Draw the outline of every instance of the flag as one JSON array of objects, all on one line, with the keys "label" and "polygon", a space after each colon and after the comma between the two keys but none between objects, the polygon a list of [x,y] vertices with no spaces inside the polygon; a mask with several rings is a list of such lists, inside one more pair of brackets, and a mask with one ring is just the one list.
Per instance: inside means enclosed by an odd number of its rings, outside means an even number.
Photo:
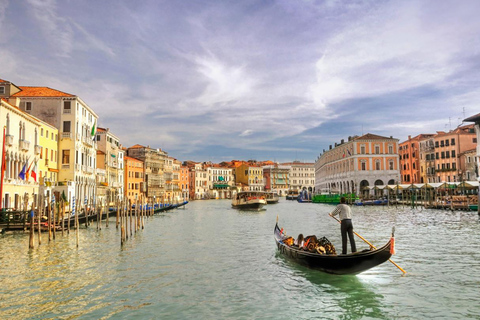
[{"label": "flag", "polygon": [[95,121],[91,131],[91,135],[92,139],[94,139],[96,132],[96,121]]},{"label": "flag", "polygon": [[347,148],[348,155],[351,156],[351,154],[349,150]]},{"label": "flag", "polygon": [[37,182],[36,168],[37,164],[35,161],[35,164],[33,168],[32,169],[31,175],[35,182]]},{"label": "flag", "polygon": [[20,173],[19,172],[19,177],[20,179],[25,180],[26,176],[26,170],[28,163],[28,159],[27,161],[24,165]]},{"label": "flag", "polygon": [[33,160],[32,163],[31,162],[25,174],[26,177],[26,181],[28,181],[30,176],[30,171],[33,164]]},{"label": "flag", "polygon": [[343,157],[344,159],[346,154],[345,153],[345,149],[343,152]]},{"label": "flag", "polygon": [[63,201],[66,202],[67,200],[64,189],[62,192],[62,196],[61,196]]}]

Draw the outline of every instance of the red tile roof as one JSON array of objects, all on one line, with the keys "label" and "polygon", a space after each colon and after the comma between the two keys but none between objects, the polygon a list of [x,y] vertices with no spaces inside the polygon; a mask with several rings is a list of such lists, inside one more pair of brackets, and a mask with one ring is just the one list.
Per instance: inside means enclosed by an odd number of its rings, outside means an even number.
[{"label": "red tile roof", "polygon": [[47,87],[32,87],[20,86],[18,87],[22,90],[19,92],[11,96],[18,97],[75,97],[75,95],[74,95],[57,90]]}]

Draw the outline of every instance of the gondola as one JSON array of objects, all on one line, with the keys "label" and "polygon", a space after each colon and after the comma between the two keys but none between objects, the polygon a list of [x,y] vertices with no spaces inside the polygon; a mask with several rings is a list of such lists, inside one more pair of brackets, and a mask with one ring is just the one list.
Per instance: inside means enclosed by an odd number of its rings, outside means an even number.
[{"label": "gondola", "polygon": [[281,233],[277,222],[274,231],[274,236],[279,252],[295,262],[313,269],[332,274],[342,275],[351,274],[357,274],[377,266],[389,260],[392,255],[394,242],[393,241],[393,231],[391,240],[380,248],[373,250],[366,250],[359,252],[343,255],[333,255],[313,253],[300,249],[295,246],[290,246],[282,242],[287,237]]}]

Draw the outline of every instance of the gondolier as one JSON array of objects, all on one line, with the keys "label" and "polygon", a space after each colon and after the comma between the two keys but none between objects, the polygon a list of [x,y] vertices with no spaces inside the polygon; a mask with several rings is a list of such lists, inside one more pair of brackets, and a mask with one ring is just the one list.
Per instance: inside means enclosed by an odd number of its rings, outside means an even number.
[{"label": "gondolier", "polygon": [[354,236],[353,232],[352,215],[351,209],[347,204],[346,206],[346,201],[345,197],[341,197],[340,202],[335,209],[335,210],[330,213],[330,217],[331,216],[339,215],[341,222],[342,247],[342,254],[347,254],[347,233],[351,246],[352,253],[356,252],[356,248]]}]

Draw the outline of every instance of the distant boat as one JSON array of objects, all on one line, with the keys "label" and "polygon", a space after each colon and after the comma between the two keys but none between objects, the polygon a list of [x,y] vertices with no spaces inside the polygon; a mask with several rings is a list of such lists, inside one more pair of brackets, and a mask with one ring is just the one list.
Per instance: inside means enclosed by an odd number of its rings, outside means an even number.
[{"label": "distant boat", "polygon": [[306,190],[302,190],[299,195],[297,199],[298,202],[301,203],[305,203],[312,202],[312,197],[311,193]]},{"label": "distant boat", "polygon": [[356,201],[357,197],[353,194],[346,194],[330,193],[324,192],[319,194],[315,194],[312,198],[312,202],[315,203],[322,203],[333,204],[335,205],[340,203],[340,201],[341,197],[345,197],[347,203],[352,203]]},{"label": "distant boat", "polygon": [[286,196],[286,200],[297,200],[299,195],[298,190],[292,190],[288,191],[288,192]]},{"label": "distant boat", "polygon": [[265,192],[255,191],[242,191],[237,193],[236,193],[232,199],[232,207],[240,209],[251,209],[258,210],[262,208],[263,206],[267,204],[266,196]]},{"label": "distant boat", "polygon": [[267,204],[271,204],[278,203],[279,201],[279,197],[277,193],[275,192],[266,192],[266,198]]}]

